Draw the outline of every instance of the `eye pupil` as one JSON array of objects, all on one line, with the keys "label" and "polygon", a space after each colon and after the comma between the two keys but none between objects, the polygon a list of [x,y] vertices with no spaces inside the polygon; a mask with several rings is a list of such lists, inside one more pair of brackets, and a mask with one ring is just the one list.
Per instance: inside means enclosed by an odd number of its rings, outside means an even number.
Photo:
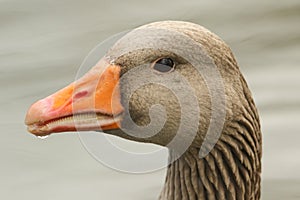
[{"label": "eye pupil", "polygon": [[168,72],[172,70],[173,70],[174,66],[174,63],[172,59],[170,58],[162,58],[158,60],[154,63],[153,69],[157,70],[158,71],[163,73]]}]

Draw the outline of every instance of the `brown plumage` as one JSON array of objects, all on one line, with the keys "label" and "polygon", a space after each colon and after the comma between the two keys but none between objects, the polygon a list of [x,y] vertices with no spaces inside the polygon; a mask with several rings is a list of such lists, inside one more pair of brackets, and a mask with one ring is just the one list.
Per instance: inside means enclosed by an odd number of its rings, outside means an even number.
[{"label": "brown plumage", "polygon": [[[171,163],[168,167],[166,181],[159,199],[164,200],[191,200],[195,199],[254,200],[260,199],[261,166],[262,146],[261,134],[258,113],[248,86],[240,71],[237,63],[229,47],[217,36],[201,26],[192,23],[175,21],[164,21],[148,24],[140,27],[119,40],[108,52],[107,56],[113,64],[120,67],[120,81],[119,85],[121,102],[122,106],[128,111],[119,125],[120,129],[105,129],[106,133],[116,135],[131,140],[156,144],[169,147]],[[202,158],[199,154],[202,144],[213,143],[208,136],[208,142],[204,143],[209,128],[210,118],[213,112],[222,112],[213,109],[210,90],[204,77],[198,74],[194,66],[185,59],[175,53],[162,48],[149,48],[173,39],[174,32],[174,43],[189,51],[196,51],[187,46],[184,41],[176,37],[181,34],[197,43],[203,51],[194,53],[204,59],[208,56],[215,65],[220,74],[224,88],[224,101],[225,119],[221,135],[209,153]],[[174,70],[186,79],[195,92],[196,100],[201,112],[184,113],[188,117],[186,123],[192,122],[196,115],[199,117],[198,129],[195,136],[189,134],[188,129],[184,129],[178,132],[179,126],[181,122],[182,106],[173,92],[161,84],[154,84],[158,80],[163,80],[167,75],[169,80],[168,86],[179,90],[183,82],[170,72],[169,75],[145,73],[141,69],[150,69],[151,63],[166,57],[174,60],[176,66]],[[150,107],[156,104],[160,104],[165,108],[166,120],[159,132],[151,137],[141,137],[146,132],[139,132],[135,135],[128,135],[126,131],[133,129],[126,117],[130,117],[135,124],[141,127],[145,127],[154,119],[149,116]],[[132,89],[139,77],[152,83],[143,85],[132,93]],[[168,146],[169,142],[179,133],[181,143],[172,147]],[[163,34],[155,34],[155,30],[166,30],[172,34],[167,36]],[[192,137],[191,144],[182,152],[182,148]],[[186,102],[192,102],[191,95],[186,95]],[[149,33],[146,40],[141,33]],[[156,113],[157,118],[163,117],[161,113]],[[206,64],[208,60],[203,60],[202,66]],[[32,120],[27,117],[27,124]],[[140,48],[146,45],[150,47]],[[124,76],[129,72],[129,76]]]}]

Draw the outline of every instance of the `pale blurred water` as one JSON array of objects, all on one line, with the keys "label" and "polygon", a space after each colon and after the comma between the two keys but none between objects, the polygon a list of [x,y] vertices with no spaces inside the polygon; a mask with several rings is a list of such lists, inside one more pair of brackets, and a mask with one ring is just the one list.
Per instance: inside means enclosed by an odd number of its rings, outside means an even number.
[{"label": "pale blurred water", "polygon": [[192,21],[203,25],[219,35],[231,46],[249,83],[260,111],[263,132],[264,146],[263,171],[263,199],[300,199],[300,149],[299,145],[300,78],[300,55],[300,2],[296,0],[278,1],[249,1],[245,3],[237,1],[177,1],[162,2],[157,0],[149,1],[74,1],[0,0],[0,85],[1,97],[0,101],[1,119],[0,150],[1,160],[0,199],[44,199],[48,200],[75,199],[155,199],[158,195],[164,180],[164,170],[149,174],[137,175],[119,173],[103,166],[93,159],[81,145],[77,135],[72,133],[53,136],[41,141],[27,133],[23,121],[27,108],[32,102],[53,92],[74,80],[78,68],[83,59],[93,47],[110,35],[139,26],[148,22],[168,19]]}]

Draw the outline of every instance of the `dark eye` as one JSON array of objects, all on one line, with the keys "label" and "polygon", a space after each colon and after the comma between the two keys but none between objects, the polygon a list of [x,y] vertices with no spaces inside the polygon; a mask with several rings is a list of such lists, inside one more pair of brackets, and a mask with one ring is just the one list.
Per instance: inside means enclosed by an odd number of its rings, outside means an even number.
[{"label": "dark eye", "polygon": [[159,72],[164,73],[169,72],[173,70],[175,66],[173,60],[170,58],[162,58],[154,62],[153,66],[151,67],[155,70]]}]

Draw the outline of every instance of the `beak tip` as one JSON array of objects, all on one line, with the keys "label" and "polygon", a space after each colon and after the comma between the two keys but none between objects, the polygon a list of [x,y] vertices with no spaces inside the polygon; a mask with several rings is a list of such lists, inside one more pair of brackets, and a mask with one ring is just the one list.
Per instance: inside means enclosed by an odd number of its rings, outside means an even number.
[{"label": "beak tip", "polygon": [[42,100],[40,100],[31,105],[26,114],[25,119],[25,123],[26,125],[30,125],[37,122],[41,122],[43,120],[45,113],[45,102]]}]

